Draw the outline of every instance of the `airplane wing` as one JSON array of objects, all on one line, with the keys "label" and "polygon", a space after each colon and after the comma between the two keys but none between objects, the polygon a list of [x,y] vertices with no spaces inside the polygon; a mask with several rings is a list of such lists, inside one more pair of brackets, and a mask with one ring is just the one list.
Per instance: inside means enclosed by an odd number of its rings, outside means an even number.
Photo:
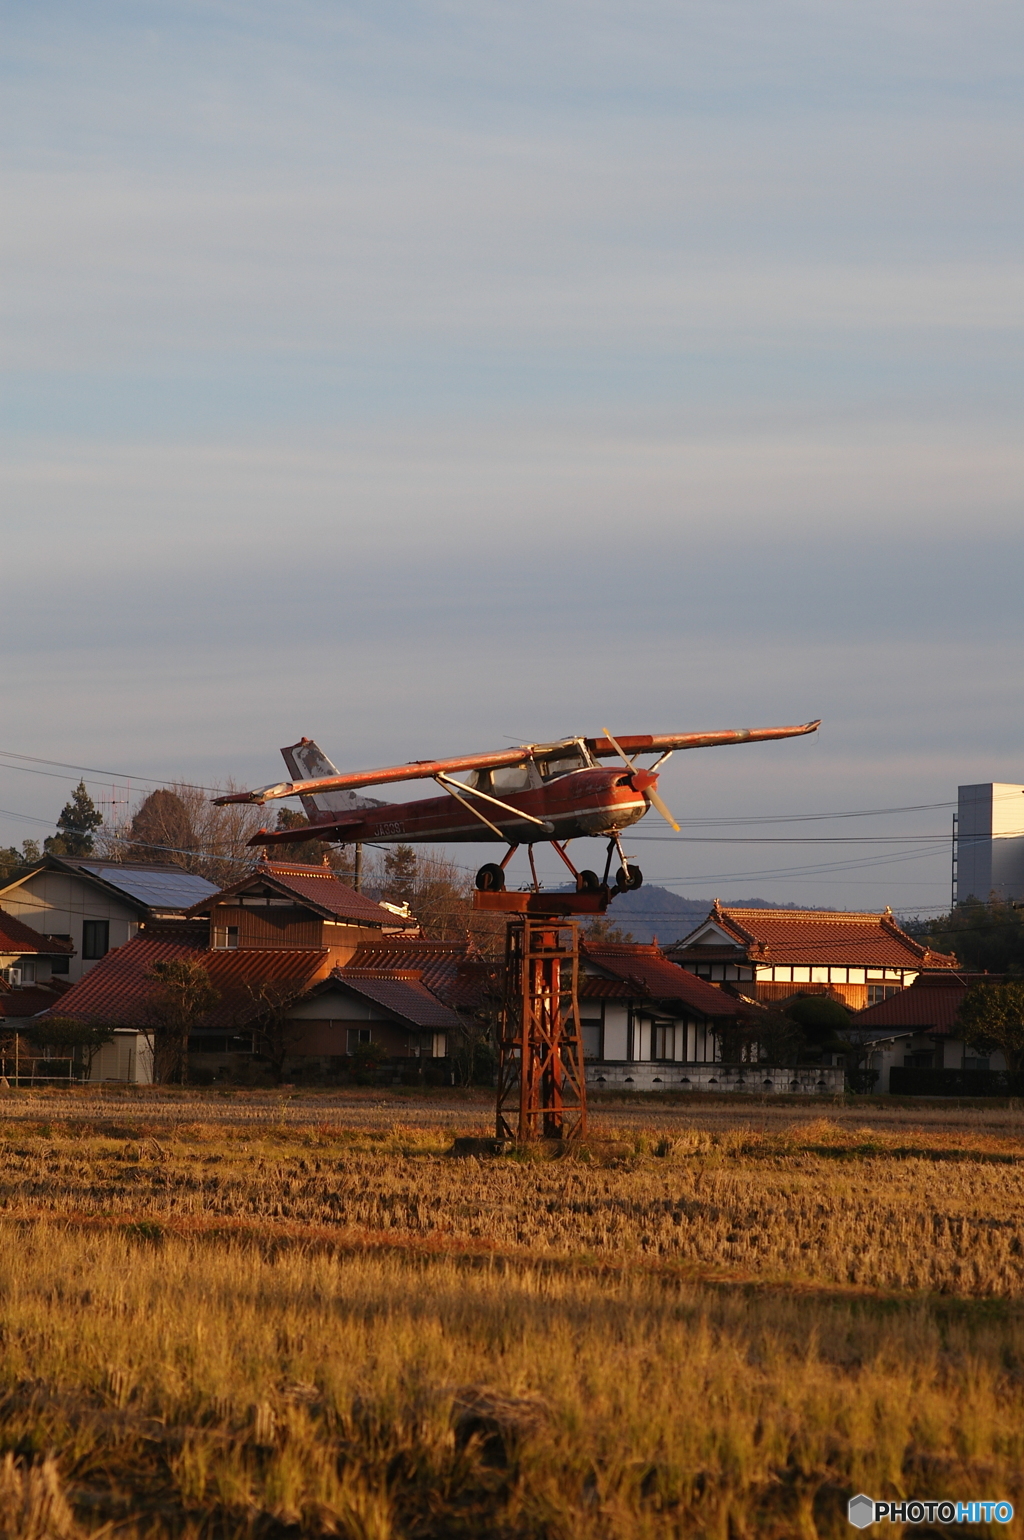
[{"label": "airplane wing", "polygon": [[[821,718],[808,723],[794,726],[673,735],[622,736],[616,741],[628,756],[652,752],[658,753],[696,748],[713,747],[794,737],[815,732],[820,725]],[[599,758],[618,756],[618,750],[606,737],[585,740],[592,753]]]},{"label": "airplane wing", "polygon": [[436,760],[408,762],[404,765],[277,784],[246,792],[214,798],[215,805],[225,805],[229,803],[263,803],[269,800],[298,795],[433,778],[439,774],[487,768],[499,768],[522,763],[533,751],[533,746],[521,746],[491,753]]},{"label": "airplane wing", "polygon": [[[273,784],[250,791],[217,797],[212,801],[219,806],[235,803],[253,803],[261,805],[270,800],[434,778],[439,775],[479,769],[495,769],[519,764],[534,756],[553,757],[559,749],[570,751],[579,740],[567,739],[554,744],[529,744],[488,753],[437,760],[412,761],[402,765]],[[802,735],[817,730],[820,720],[798,726],[737,730],[703,734],[624,736],[617,741],[627,754],[634,754],[762,741]],[[595,757],[618,757],[618,749],[605,737],[583,740]]]}]

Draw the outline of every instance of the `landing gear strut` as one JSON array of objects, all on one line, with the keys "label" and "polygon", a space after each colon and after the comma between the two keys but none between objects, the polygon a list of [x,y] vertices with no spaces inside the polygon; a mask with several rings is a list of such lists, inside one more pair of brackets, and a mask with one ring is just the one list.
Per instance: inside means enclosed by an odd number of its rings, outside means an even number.
[{"label": "landing gear strut", "polygon": [[[614,892],[634,891],[642,887],[643,875],[635,864],[630,864],[622,849],[618,834],[609,839],[605,869],[602,878],[589,869],[578,871],[567,856],[565,847],[554,840],[549,841],[572,875],[578,893],[597,893],[607,886],[613,851],[617,850],[621,863],[616,874]],[[505,869],[519,845],[515,845],[510,847],[500,864],[491,862],[483,865],[476,874],[475,885],[478,891],[495,893],[505,890]],[[531,841],[528,848],[534,891],[540,891]]]},{"label": "landing gear strut", "polygon": [[616,874],[614,892],[635,891],[642,886],[643,876],[638,866],[630,863],[622,848],[620,838],[617,832],[609,840],[603,881],[607,884],[613,851],[617,851],[621,862]]},{"label": "landing gear strut", "polygon": [[487,892],[499,892],[505,889],[505,869],[518,848],[518,844],[511,845],[500,863],[487,863],[480,868],[476,875],[475,884],[478,891]]}]

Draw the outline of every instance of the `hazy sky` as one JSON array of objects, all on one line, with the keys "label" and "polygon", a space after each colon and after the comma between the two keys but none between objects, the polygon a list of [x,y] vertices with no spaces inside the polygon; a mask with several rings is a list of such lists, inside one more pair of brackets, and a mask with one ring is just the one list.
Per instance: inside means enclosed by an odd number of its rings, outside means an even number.
[{"label": "hazy sky", "polygon": [[[690,754],[667,766],[661,790],[679,817],[733,819],[953,802],[958,782],[1024,779],[1022,744],[1022,56],[1024,9],[1008,0],[656,3],[99,3],[7,5],[2,39],[3,677],[0,748],[147,777],[266,782],[283,773],[277,746],[308,733],[345,769],[579,732],[691,730],[825,719],[820,740]],[[688,895],[937,909],[948,896],[948,808],[843,823],[704,829],[719,836],[931,833],[935,845],[738,845],[664,841],[652,815],[634,847],[649,877]],[[44,835],[74,781],[1,768],[0,844]]]}]

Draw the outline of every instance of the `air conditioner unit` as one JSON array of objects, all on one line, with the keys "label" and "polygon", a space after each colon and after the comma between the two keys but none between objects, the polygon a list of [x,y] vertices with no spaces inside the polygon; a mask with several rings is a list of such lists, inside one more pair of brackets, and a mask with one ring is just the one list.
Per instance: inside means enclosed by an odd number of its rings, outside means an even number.
[{"label": "air conditioner unit", "polygon": [[22,971],[20,967],[10,966],[3,970],[3,975],[7,983],[12,987],[21,987],[22,981]]}]

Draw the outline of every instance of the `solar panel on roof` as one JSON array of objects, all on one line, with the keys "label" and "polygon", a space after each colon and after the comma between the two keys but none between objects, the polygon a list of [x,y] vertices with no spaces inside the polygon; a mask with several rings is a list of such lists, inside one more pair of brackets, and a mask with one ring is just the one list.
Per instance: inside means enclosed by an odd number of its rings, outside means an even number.
[{"label": "solar panel on roof", "polygon": [[204,898],[218,891],[217,887],[202,877],[182,871],[145,870],[111,866],[89,866],[84,868],[104,881],[118,888],[149,907],[183,909],[190,907]]}]

